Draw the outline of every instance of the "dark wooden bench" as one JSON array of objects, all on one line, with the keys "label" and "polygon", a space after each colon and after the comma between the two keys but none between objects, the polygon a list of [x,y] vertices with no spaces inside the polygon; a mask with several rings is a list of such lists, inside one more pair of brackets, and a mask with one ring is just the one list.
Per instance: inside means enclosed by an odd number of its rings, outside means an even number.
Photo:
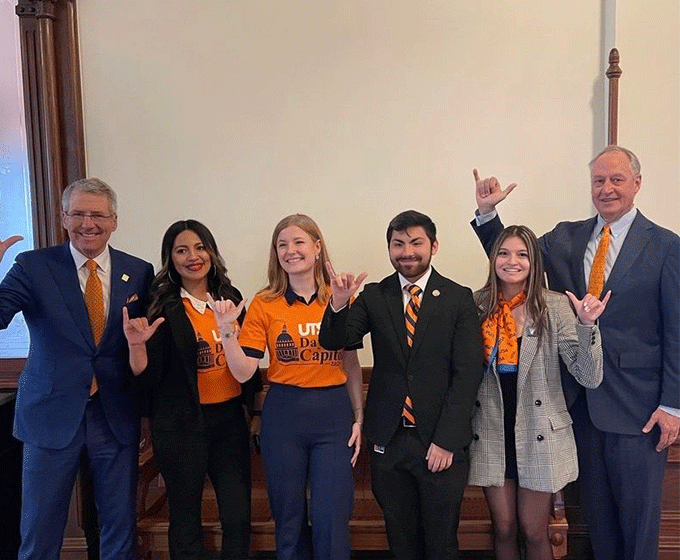
[{"label": "dark wooden bench", "polygon": [[[168,546],[167,540],[168,518],[166,497],[150,448],[140,458],[140,485],[138,531],[140,558],[147,560],[166,557]],[[355,470],[355,487],[353,516],[350,523],[351,550],[388,550],[382,513],[371,492],[367,454],[362,453]],[[468,486],[465,491],[459,530],[459,542],[461,550],[492,550],[491,524],[482,488]],[[253,453],[253,470],[251,548],[255,551],[275,551],[274,524],[268,504],[263,470],[260,458]],[[221,535],[215,496],[209,481],[207,481],[203,501],[203,522],[206,547],[210,550],[219,550]],[[567,551],[567,526],[561,492],[554,495],[554,507],[549,529],[555,558],[563,558]]]},{"label": "dark wooden bench", "polygon": [[[140,455],[138,530],[140,558],[144,560],[167,558],[168,545],[167,541],[168,511],[162,480],[154,461],[151,447],[146,445]],[[354,471],[354,503],[350,529],[351,549],[357,551],[388,550],[383,515],[371,492],[368,455],[363,449]],[[488,508],[481,488],[468,486],[465,491],[458,534],[460,549],[465,550],[492,550],[493,544]],[[265,479],[261,458],[251,449],[252,469],[252,495],[251,550],[256,551],[275,551],[274,524],[268,504]],[[216,499],[211,484],[206,480],[203,503],[203,523],[207,550],[219,550],[221,535]],[[554,494],[554,505],[549,527],[554,557],[560,559],[567,555],[567,537],[568,527],[562,493]]]}]

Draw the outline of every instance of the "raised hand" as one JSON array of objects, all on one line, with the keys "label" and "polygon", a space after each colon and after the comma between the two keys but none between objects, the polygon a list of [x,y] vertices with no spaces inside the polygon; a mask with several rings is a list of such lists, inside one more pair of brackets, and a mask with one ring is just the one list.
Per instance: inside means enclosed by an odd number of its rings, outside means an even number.
[{"label": "raised hand", "polygon": [[3,258],[6,251],[14,244],[24,239],[23,236],[15,235],[8,238],[4,241],[0,240],[0,263]]},{"label": "raised hand", "polygon": [[123,307],[123,328],[125,336],[130,346],[145,344],[156,331],[158,326],[166,320],[162,317],[157,318],[150,326],[146,317],[130,319],[127,307]]},{"label": "raised hand", "polygon": [[352,274],[348,273],[344,273],[337,274],[334,270],[330,262],[326,262],[326,267],[331,279],[332,301],[333,308],[338,310],[344,307],[360,286],[367,276],[367,272],[363,272],[356,277]]},{"label": "raised hand", "polygon": [[497,204],[504,200],[517,185],[516,183],[509,184],[505,189],[501,189],[500,184],[496,177],[480,179],[478,171],[475,167],[473,174],[476,184],[476,200],[480,215],[487,214],[494,210]]},{"label": "raised hand", "polygon": [[566,294],[571,301],[577,314],[579,321],[584,325],[592,326],[603,312],[611,295],[610,289],[601,301],[590,293],[586,293],[583,299],[579,300],[573,293],[566,291]]},{"label": "raised hand", "polygon": [[215,301],[209,293],[207,295],[207,299],[213,311],[217,323],[221,333],[230,332],[234,332],[234,323],[236,323],[242,312],[246,304],[246,299],[242,300],[237,306],[232,300],[221,300]]}]

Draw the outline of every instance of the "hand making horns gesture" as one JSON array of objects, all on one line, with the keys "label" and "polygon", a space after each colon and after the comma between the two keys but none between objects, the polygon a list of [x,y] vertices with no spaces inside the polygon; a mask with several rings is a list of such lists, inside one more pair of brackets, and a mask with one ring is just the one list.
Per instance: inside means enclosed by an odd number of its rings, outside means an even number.
[{"label": "hand making horns gesture", "polygon": [[339,274],[335,272],[330,262],[326,262],[326,267],[331,279],[332,299],[332,304],[334,308],[338,310],[344,307],[348,302],[368,275],[365,271],[355,277],[353,274],[343,272]]},{"label": "hand making horns gesture", "polygon": [[504,200],[517,185],[516,183],[509,184],[505,189],[501,189],[500,184],[496,177],[480,179],[477,168],[474,168],[473,174],[476,184],[476,200],[480,215],[487,214],[494,210],[497,204]]},{"label": "hand making horns gesture", "polygon": [[565,291],[575,309],[581,324],[592,326],[605,309],[611,295],[610,289],[602,300],[589,293],[584,294],[583,299],[579,300],[572,292]]},{"label": "hand making horns gesture", "polygon": [[162,317],[157,318],[150,326],[146,317],[130,319],[127,307],[123,307],[123,329],[126,338],[130,346],[145,344],[156,331],[158,326],[166,320]]},{"label": "hand making horns gesture", "polygon": [[208,301],[213,311],[218,326],[221,333],[228,332],[233,332],[234,328],[234,324],[240,316],[246,304],[246,299],[243,299],[237,306],[232,300],[219,300],[215,301],[209,293],[207,295]]}]

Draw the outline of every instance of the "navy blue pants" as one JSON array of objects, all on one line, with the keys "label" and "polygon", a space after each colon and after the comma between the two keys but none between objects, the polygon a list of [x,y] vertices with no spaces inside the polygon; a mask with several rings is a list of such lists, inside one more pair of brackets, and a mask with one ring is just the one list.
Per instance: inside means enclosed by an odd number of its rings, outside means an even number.
[{"label": "navy blue pants", "polygon": [[659,453],[655,449],[660,433],[657,426],[649,434],[631,435],[603,432],[593,425],[588,412],[585,394],[582,393],[570,411],[573,419],[579,462],[579,488],[581,502],[585,512],[594,554],[595,560],[654,560],[658,558],[659,531],[663,481],[668,452],[668,448]]},{"label": "navy blue pants", "polygon": [[110,430],[98,394],[87,403],[83,418],[74,438],[65,449],[51,449],[25,444],[23,455],[22,509],[21,529],[22,541],[19,556],[20,560],[57,560],[60,553],[71,495],[79,466],[82,450],[87,449],[94,485],[94,495],[100,527],[100,556],[102,560],[131,560],[136,557],[136,520],[135,501],[137,481],[138,444],[121,445]]},{"label": "navy blue pants", "polygon": [[[277,384],[271,384],[263,408],[261,439],[262,456],[265,469],[270,504],[276,527],[277,560],[302,560],[314,558],[321,560],[347,560],[350,554],[349,528],[353,499],[353,480],[350,460],[353,449],[347,445],[350,436],[353,416],[346,387],[306,388]],[[309,504],[307,498],[308,486],[310,493]]]}]

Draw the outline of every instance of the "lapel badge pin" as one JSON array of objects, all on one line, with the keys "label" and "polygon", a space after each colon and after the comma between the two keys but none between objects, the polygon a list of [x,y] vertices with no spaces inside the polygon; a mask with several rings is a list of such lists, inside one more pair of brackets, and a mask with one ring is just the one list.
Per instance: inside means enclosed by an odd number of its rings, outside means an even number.
[{"label": "lapel badge pin", "polygon": [[124,273],[121,277],[121,279],[123,282],[127,282],[129,280],[129,276],[128,275]]},{"label": "lapel badge pin", "polygon": [[436,289],[432,291],[432,295],[435,297],[437,297],[442,293],[437,289]]}]

